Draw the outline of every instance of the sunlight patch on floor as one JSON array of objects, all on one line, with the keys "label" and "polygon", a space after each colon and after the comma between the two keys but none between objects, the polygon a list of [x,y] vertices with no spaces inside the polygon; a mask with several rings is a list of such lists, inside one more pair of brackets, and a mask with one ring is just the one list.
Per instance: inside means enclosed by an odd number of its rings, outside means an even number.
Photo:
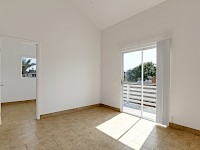
[{"label": "sunlight patch on floor", "polygon": [[123,113],[120,114],[111,119],[96,127],[99,130],[110,136],[115,139],[118,139],[130,128],[138,121],[140,120],[138,119],[140,118],[136,117]]},{"label": "sunlight patch on floor", "polygon": [[146,140],[149,136],[154,127],[155,127],[156,123],[133,116],[123,113],[122,113],[96,127],[99,130],[115,139],[128,146],[136,150],[139,150],[142,146]]}]

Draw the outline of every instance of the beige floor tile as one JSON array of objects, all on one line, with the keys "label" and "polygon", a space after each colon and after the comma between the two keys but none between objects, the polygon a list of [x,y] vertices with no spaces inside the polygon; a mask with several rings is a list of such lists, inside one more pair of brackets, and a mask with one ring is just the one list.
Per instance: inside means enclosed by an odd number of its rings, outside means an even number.
[{"label": "beige floor tile", "polygon": [[188,150],[189,148],[188,147],[184,147],[183,145],[183,147],[175,145],[171,143],[162,142],[159,144],[158,145],[154,150]]},{"label": "beige floor tile", "polygon": [[200,150],[200,143],[199,145],[197,144],[191,144],[189,150]]},{"label": "beige floor tile", "polygon": [[27,149],[26,145],[17,147],[13,148],[8,149],[10,150],[27,150]]},{"label": "beige floor tile", "polygon": [[154,137],[148,136],[147,139],[145,135],[144,137],[143,135],[139,137],[134,140],[134,142],[143,146],[149,149],[150,150],[154,150],[152,149],[157,148],[155,147],[159,145],[158,144],[162,141]]},{"label": "beige floor tile", "polygon": [[13,148],[17,147],[22,146],[30,142],[37,142],[38,140],[38,139],[35,133],[31,133],[31,134],[24,135],[20,135],[20,136],[16,138],[17,137],[11,138],[10,137],[9,144],[12,149]]},{"label": "beige floor tile", "polygon": [[168,136],[169,134],[169,132],[166,128],[158,126],[154,126],[156,127],[150,132],[150,135],[161,140],[162,140]]},{"label": "beige floor tile", "polygon": [[200,150],[200,136],[194,136],[194,137],[190,145],[190,146],[189,150]]},{"label": "beige floor tile", "polygon": [[7,140],[0,140],[0,150],[9,150],[9,141]]},{"label": "beige floor tile", "polygon": [[28,149],[29,150],[47,150],[57,148],[58,146],[54,140],[53,139],[50,139],[46,140],[40,140],[32,142],[27,143],[26,145]]},{"label": "beige floor tile", "polygon": [[124,114],[102,107],[97,107],[52,117],[50,117],[40,120],[35,120],[35,102],[29,102],[27,103],[17,103],[7,104],[2,106],[2,126],[0,126],[0,150],[149,150],[153,149],[158,150],[200,150],[200,137],[170,128],[165,128],[160,126],[156,126],[154,123],[128,115]]}]

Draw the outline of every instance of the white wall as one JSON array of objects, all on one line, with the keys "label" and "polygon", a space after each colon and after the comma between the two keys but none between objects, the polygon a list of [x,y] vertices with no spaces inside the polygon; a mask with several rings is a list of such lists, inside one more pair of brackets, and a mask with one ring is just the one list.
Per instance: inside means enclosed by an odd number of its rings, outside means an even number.
[{"label": "white wall", "polygon": [[22,78],[22,74],[21,70],[22,70],[21,66],[22,62],[21,61],[23,56],[34,58],[36,57],[36,45],[31,43],[29,45],[26,41],[14,38],[2,37],[0,38],[1,42],[1,84],[5,85],[1,88],[1,99],[3,103],[6,102],[10,102],[27,100],[31,100],[36,99],[36,79],[34,78]]},{"label": "white wall", "polygon": [[100,59],[101,37],[101,32],[83,16],[65,0],[34,0],[30,1],[24,0],[0,0],[0,34],[14,36],[39,41],[40,43],[40,59],[38,60],[39,70],[39,82],[40,90],[39,88],[40,102],[40,113],[43,114],[89,105],[100,103]]},{"label": "white wall", "polygon": [[200,83],[199,79],[200,75],[199,65],[200,63],[200,28],[200,18],[199,20],[200,12],[200,0],[168,0],[162,4],[146,11],[105,30],[102,33],[101,74],[101,103],[120,108],[120,93],[121,88],[120,84],[121,74],[121,51],[120,46],[123,45],[145,41],[157,38],[163,36],[171,37],[172,41],[171,82],[170,116],[174,115],[174,122],[179,124],[197,129],[200,129],[200,121],[199,117],[200,111],[200,97],[199,99]]}]

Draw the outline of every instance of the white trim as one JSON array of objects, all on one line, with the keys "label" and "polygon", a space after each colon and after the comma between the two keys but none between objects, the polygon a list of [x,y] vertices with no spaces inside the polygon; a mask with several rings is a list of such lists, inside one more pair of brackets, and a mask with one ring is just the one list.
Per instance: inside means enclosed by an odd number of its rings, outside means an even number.
[{"label": "white trim", "polygon": [[[33,44],[37,44],[41,42],[33,40],[28,39],[15,36],[4,35],[0,35],[0,37],[14,38],[17,39],[24,40],[25,43],[27,43],[31,42]],[[27,42],[28,41],[30,42]]]},{"label": "white trim", "polygon": [[154,45],[156,46],[157,42],[164,40],[167,40],[171,38],[166,36],[160,36],[162,37],[158,37],[150,40],[145,40],[132,43],[120,45],[119,46],[122,51],[130,52],[131,51],[136,51],[134,50],[144,48]]},{"label": "white trim", "polygon": [[155,47],[156,46],[156,42],[150,42],[152,43],[141,44],[133,46],[135,45],[131,46],[129,46],[122,48],[122,51],[126,53],[132,52],[134,51],[138,51],[142,50],[149,49],[152,47]]},{"label": "white trim", "polygon": [[36,83],[36,100],[37,98],[36,103],[36,119],[39,120],[40,120],[41,111],[40,107],[41,109],[40,104],[41,106],[41,93],[40,95],[41,81],[40,75],[41,67],[41,47],[40,43],[37,43],[36,48],[37,46],[36,50],[37,48],[36,53],[37,68]]},{"label": "white trim", "polygon": [[121,97],[120,95],[121,99],[120,106],[121,104],[120,108],[120,112],[123,112],[123,104],[124,106],[123,97],[123,88],[124,74],[124,54],[122,51],[121,56],[121,88],[120,93]]},{"label": "white trim", "polygon": [[144,97],[143,99],[144,93],[143,94],[144,90],[143,87],[144,89],[144,57],[143,59],[144,55],[143,56],[144,51],[143,48],[141,51],[141,68],[142,66],[141,71],[141,84],[142,82],[141,87],[141,118],[145,118],[143,116],[144,105],[143,107],[144,101],[143,103]]}]

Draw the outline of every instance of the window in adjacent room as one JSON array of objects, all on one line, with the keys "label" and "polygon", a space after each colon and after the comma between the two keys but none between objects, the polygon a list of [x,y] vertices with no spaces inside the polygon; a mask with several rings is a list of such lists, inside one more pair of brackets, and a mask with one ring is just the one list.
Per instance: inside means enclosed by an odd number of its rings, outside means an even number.
[{"label": "window in adjacent room", "polygon": [[36,58],[24,57],[23,56],[21,60],[22,62],[22,78],[36,78]]}]

